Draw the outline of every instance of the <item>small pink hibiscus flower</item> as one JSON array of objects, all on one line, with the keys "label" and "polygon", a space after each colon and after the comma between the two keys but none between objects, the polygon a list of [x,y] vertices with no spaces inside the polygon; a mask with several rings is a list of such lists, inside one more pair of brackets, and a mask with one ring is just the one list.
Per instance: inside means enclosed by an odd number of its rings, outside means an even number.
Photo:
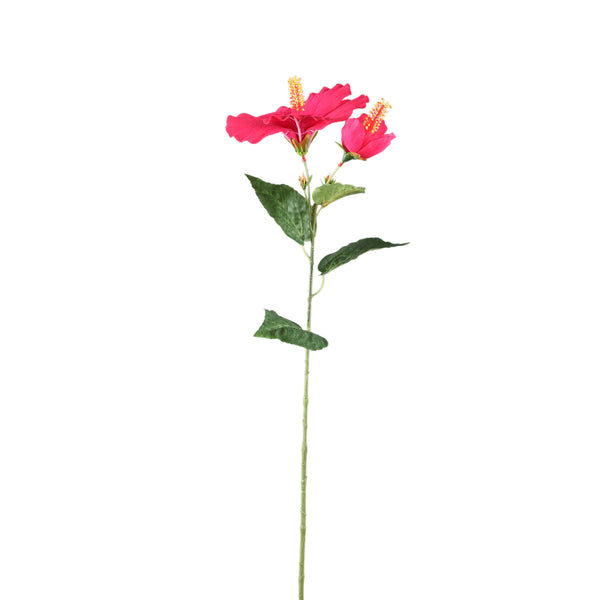
[{"label": "small pink hibiscus flower", "polygon": [[338,84],[331,89],[324,87],[319,93],[311,93],[305,102],[300,78],[293,77],[288,80],[290,91],[290,107],[281,106],[277,111],[256,117],[245,113],[236,116],[228,116],[226,128],[227,133],[239,141],[248,141],[255,144],[268,136],[277,133],[283,133],[299,154],[304,155],[317,132],[332,123],[347,120],[356,108],[364,108],[369,100],[364,94],[354,99],[346,99],[351,93],[350,86]]},{"label": "small pink hibiscus flower", "polygon": [[348,156],[344,160],[358,159],[365,160],[385,150],[396,136],[392,133],[386,134],[387,128],[383,118],[391,106],[383,100],[378,101],[369,114],[363,114],[359,117],[348,119],[342,129],[342,145]]}]

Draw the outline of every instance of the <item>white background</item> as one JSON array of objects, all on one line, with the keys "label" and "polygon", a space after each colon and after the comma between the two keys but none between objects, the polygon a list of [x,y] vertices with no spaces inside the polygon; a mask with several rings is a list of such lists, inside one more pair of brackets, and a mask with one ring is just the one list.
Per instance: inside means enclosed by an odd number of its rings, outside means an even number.
[{"label": "white background", "polygon": [[[287,77],[301,76],[306,94],[339,83],[393,105],[386,122],[397,138],[386,152],[366,162],[349,162],[339,173],[339,181],[366,186],[367,194],[342,200],[321,213],[317,257],[362,237],[377,236],[410,246],[373,252],[330,274],[314,305],[313,329],[330,340],[329,348],[312,356],[310,416],[306,600],[356,599],[407,600],[596,600],[600,597],[599,362],[598,214],[600,141],[599,22],[594,1],[252,3],[140,2],[3,2],[0,14],[0,393],[0,596],[5,600],[291,599],[297,596],[303,350],[253,336],[267,307],[301,323],[305,314],[307,262],[299,246],[282,234],[255,197],[243,173],[295,185],[302,163],[279,134],[253,146],[230,139],[224,129],[227,114],[270,112],[288,102]],[[332,170],[340,156],[338,123],[321,132],[307,157],[316,181]]]}]

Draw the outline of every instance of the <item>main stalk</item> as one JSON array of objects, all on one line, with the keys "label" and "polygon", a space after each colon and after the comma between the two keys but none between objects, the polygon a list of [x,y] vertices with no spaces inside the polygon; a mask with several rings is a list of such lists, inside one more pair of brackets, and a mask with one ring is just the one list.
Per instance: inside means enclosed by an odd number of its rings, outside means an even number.
[{"label": "main stalk", "polygon": [[[302,464],[301,471],[301,511],[300,544],[299,575],[298,581],[299,585],[299,600],[304,600],[304,582],[305,576],[304,572],[305,554],[306,526],[306,494],[307,472],[307,442],[308,410],[308,386],[309,372],[310,350],[306,349],[305,358],[304,383],[303,414]],[[307,201],[309,208],[310,229],[311,235],[310,243],[309,268],[309,281],[307,305],[307,325],[306,330],[311,332],[311,316],[313,292],[314,253],[316,230],[316,209],[318,208],[310,203],[310,190],[307,186]],[[308,171],[305,160],[304,162],[308,179]]]}]

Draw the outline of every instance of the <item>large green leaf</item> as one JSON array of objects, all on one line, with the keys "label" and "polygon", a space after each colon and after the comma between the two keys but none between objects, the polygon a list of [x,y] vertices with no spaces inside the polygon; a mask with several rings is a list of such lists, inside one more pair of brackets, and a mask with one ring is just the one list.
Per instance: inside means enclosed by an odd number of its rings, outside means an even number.
[{"label": "large green leaf", "polygon": [[308,210],[306,199],[293,188],[284,184],[272,184],[250,175],[246,175],[250,181],[257,196],[269,214],[290,238],[302,245],[310,239],[310,230]]},{"label": "large green leaf", "polygon": [[312,197],[315,204],[321,205],[325,206],[343,197],[355,194],[364,193],[366,188],[362,187],[356,187],[351,185],[338,183],[328,183],[320,186],[314,190]]},{"label": "large green leaf", "polygon": [[319,262],[318,269],[322,274],[326,274],[356,258],[366,252],[376,249],[388,248],[406,245],[409,243],[402,243],[398,244],[386,242],[379,238],[365,238],[340,248],[337,252],[327,255]]},{"label": "large green leaf", "polygon": [[255,337],[259,337],[271,339],[278,339],[284,342],[300,346],[310,350],[319,350],[329,346],[326,339],[314,333],[305,330],[299,325],[278,315],[275,311],[269,310],[265,310],[265,315],[263,323],[254,335]]}]

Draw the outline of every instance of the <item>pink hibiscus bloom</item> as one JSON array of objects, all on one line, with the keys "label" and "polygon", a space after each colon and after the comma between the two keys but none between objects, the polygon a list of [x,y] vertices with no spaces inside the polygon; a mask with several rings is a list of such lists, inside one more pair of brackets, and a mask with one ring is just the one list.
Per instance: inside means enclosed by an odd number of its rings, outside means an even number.
[{"label": "pink hibiscus bloom", "polygon": [[239,141],[248,141],[255,144],[268,136],[277,133],[283,133],[299,154],[304,155],[317,132],[332,123],[347,120],[356,108],[364,108],[369,100],[364,94],[354,99],[346,99],[351,93],[350,86],[338,84],[331,89],[324,87],[319,93],[311,93],[305,102],[301,84],[299,78],[294,77],[288,81],[290,89],[290,107],[281,106],[277,111],[256,117],[245,113],[236,116],[228,116],[226,128],[227,133]]},{"label": "pink hibiscus bloom", "polygon": [[358,159],[365,160],[385,150],[396,136],[392,133],[386,134],[387,128],[383,118],[391,106],[382,99],[373,108],[369,114],[363,114],[358,118],[348,119],[342,129],[342,145],[348,156],[345,160]]}]

